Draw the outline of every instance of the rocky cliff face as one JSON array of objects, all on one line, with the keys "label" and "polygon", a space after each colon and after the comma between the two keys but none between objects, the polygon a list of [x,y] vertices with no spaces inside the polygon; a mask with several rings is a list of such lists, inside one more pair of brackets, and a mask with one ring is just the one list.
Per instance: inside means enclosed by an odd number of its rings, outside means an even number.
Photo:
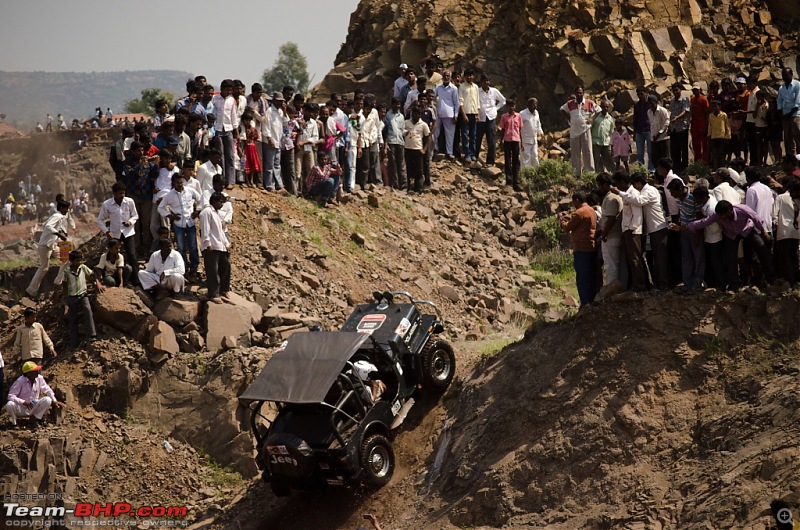
[{"label": "rocky cliff face", "polygon": [[618,111],[627,112],[633,100],[630,90],[642,83],[662,93],[674,82],[708,81],[715,77],[756,73],[763,81],[778,80],[780,65],[797,66],[799,3],[779,0],[505,0],[394,0],[362,0],[351,19],[349,34],[336,59],[336,64],[317,89],[325,98],[331,92],[352,92],[357,86],[378,94],[388,93],[400,62],[416,65],[431,52],[440,54],[448,69],[473,67],[490,75],[494,83],[508,95],[522,98],[537,96],[545,119],[553,120],[559,107],[576,84],[583,83],[591,95],[608,94]]}]

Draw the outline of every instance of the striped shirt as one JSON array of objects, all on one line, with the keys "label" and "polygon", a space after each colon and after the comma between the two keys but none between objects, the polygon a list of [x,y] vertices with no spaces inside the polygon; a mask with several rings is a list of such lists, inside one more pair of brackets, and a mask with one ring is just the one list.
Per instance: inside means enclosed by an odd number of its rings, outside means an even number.
[{"label": "striped shirt", "polygon": [[676,199],[679,210],[680,221],[681,225],[685,226],[694,221],[697,220],[696,213],[698,211],[694,196],[690,193],[689,193],[682,199]]},{"label": "striped shirt", "polygon": [[65,269],[64,273],[67,289],[67,296],[84,296],[87,292],[87,277],[92,275],[92,271],[84,264],[80,264],[75,272],[72,271],[72,265],[68,265]]}]

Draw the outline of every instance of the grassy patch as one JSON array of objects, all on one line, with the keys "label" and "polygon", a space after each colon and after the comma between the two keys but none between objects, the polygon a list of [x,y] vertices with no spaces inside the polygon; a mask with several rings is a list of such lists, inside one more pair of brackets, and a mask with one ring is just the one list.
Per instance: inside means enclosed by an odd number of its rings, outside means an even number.
[{"label": "grassy patch", "polygon": [[[17,269],[30,267],[37,266],[38,262],[36,260],[28,259],[23,259],[19,260],[11,260],[3,262],[0,262],[0,271],[13,270]],[[60,262],[51,261],[51,265],[53,264],[57,264]]]},{"label": "grassy patch", "polygon": [[481,343],[477,352],[482,360],[491,357],[492,357],[501,351],[507,346],[513,342],[513,340],[502,336],[501,338],[491,339]]},{"label": "grassy patch", "polygon": [[[207,454],[203,454],[202,457],[207,467],[202,476],[203,482],[207,485],[217,489],[237,487],[243,483],[243,478],[239,473],[223,466],[214,460]],[[217,495],[221,495],[220,491]]]},{"label": "grassy patch", "polygon": [[572,253],[568,250],[557,248],[553,249],[541,252],[533,256],[530,263],[529,275],[533,277],[537,282],[545,283],[548,287],[557,290],[564,288],[568,290],[574,297],[578,294],[575,286],[575,270],[574,272]]}]

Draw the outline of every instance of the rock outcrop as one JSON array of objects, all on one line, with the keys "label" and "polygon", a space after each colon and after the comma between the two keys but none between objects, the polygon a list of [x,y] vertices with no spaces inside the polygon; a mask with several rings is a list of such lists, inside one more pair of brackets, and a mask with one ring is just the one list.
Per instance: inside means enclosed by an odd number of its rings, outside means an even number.
[{"label": "rock outcrop", "polygon": [[488,75],[506,95],[519,97],[538,96],[542,118],[553,123],[558,117],[558,109],[576,84],[584,84],[590,94],[606,93],[612,100],[639,84],[654,86],[661,94],[671,83],[701,81],[724,75],[754,74],[776,81],[780,65],[797,66],[797,22],[800,18],[800,8],[796,2],[741,0],[628,0],[575,0],[568,2],[530,0],[526,2],[449,0],[413,2],[408,0],[362,0],[351,18],[349,33],[332,69],[316,90],[323,98],[332,92],[352,92],[357,86],[377,94],[388,94],[401,62],[416,65],[432,52],[440,55],[447,68],[473,68]]}]

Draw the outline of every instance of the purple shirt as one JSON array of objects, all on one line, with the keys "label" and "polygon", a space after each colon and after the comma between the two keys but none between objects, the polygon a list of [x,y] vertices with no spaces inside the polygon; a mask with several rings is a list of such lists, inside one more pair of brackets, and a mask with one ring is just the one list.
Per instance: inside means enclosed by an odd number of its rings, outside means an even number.
[{"label": "purple shirt", "polygon": [[26,376],[20,376],[12,385],[8,393],[8,400],[22,406],[25,401],[38,400],[42,394],[49,396],[55,403],[56,399],[52,390],[48,385],[40,374],[32,383]]},{"label": "purple shirt", "polygon": [[733,215],[731,219],[725,219],[714,213],[703,219],[689,223],[686,228],[693,232],[704,228],[715,222],[718,222],[723,232],[724,236],[730,239],[735,239],[740,236],[747,237],[753,228],[757,228],[761,233],[765,233],[765,228],[758,215],[754,210],[745,205],[733,205]]}]

